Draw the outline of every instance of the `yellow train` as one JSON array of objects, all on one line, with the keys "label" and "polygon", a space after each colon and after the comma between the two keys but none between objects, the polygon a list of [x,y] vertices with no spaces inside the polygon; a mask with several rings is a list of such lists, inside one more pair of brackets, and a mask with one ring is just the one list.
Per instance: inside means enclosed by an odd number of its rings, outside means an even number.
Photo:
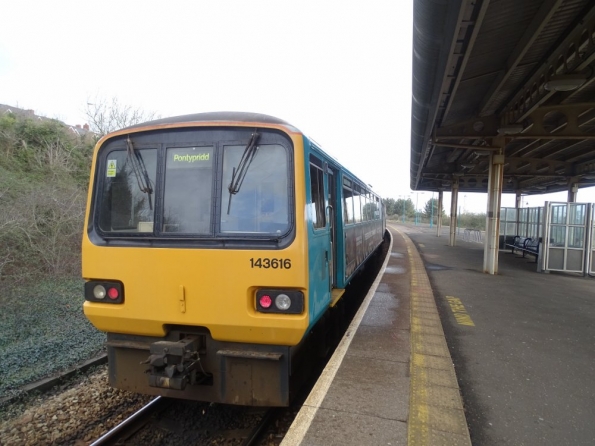
[{"label": "yellow train", "polygon": [[385,228],[384,210],[380,197],[293,126],[277,118],[253,113],[213,112],[162,119],[127,128],[102,137],[94,151],[82,248],[85,285],[84,313],[97,329],[107,332],[107,342],[110,385],[140,393],[244,405],[287,406],[311,363],[311,355],[327,344],[329,331],[341,312],[334,312],[348,283],[383,240]]}]

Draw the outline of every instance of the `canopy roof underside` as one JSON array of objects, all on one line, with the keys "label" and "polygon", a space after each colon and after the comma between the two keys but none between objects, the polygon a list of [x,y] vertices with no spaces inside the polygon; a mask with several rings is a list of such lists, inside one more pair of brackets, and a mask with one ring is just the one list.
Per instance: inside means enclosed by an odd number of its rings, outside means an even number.
[{"label": "canopy roof underside", "polygon": [[414,0],[413,80],[411,152],[411,189],[416,190],[447,190],[458,180],[460,192],[487,192],[490,153],[504,153],[504,193],[540,194],[567,190],[572,183],[580,187],[595,186],[595,2],[586,0]]}]

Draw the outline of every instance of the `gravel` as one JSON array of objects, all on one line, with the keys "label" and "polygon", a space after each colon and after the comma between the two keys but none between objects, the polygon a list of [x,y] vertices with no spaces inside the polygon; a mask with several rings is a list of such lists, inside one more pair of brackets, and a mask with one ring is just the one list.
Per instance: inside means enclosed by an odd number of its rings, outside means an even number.
[{"label": "gravel", "polygon": [[47,279],[23,286],[0,289],[0,378],[0,400],[20,394],[19,387],[65,370],[100,353],[104,348],[105,334],[94,328],[83,314],[82,306],[84,301],[82,279]]},{"label": "gravel", "polygon": [[80,377],[72,384],[64,388],[29,399],[29,401],[11,406],[9,410],[1,414],[3,421],[0,421],[0,445],[44,445],[53,444],[83,446],[98,438],[148,402],[152,397],[132,393],[112,388],[107,385],[107,366],[101,366],[94,372],[84,377]]}]

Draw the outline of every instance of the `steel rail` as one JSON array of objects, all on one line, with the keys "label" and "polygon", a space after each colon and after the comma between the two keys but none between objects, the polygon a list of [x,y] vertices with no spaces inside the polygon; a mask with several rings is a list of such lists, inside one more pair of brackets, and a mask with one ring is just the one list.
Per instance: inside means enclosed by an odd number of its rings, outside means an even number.
[{"label": "steel rail", "polygon": [[140,420],[141,419],[151,413],[163,402],[164,398],[160,396],[158,396],[143,407],[134,413],[129,417],[103,435],[92,443],[89,446],[101,446],[109,443],[108,442],[118,436],[121,432]]},{"label": "steel rail", "polygon": [[243,441],[241,446],[254,446],[261,437],[265,428],[275,419],[278,412],[278,408],[270,408],[263,416],[256,427],[255,427],[244,441]]}]

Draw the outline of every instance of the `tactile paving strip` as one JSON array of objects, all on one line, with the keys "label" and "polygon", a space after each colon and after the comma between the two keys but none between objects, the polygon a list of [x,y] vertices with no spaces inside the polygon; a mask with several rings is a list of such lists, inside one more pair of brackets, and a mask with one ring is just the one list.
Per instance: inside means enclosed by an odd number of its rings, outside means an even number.
[{"label": "tactile paving strip", "polygon": [[408,446],[427,445],[471,445],[470,438],[458,385],[452,361],[445,339],[430,283],[422,259],[409,237],[397,230],[406,242],[409,256],[411,276],[411,356],[410,371],[411,375],[408,429]]}]

